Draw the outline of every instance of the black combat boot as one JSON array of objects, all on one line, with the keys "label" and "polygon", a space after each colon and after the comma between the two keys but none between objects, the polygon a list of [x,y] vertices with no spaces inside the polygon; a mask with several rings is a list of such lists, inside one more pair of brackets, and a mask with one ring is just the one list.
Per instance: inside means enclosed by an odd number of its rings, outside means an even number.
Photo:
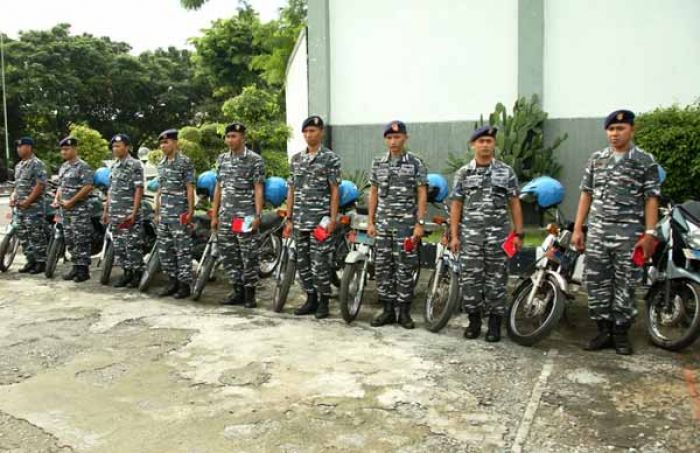
[{"label": "black combat boot", "polygon": [[233,291],[228,294],[226,298],[221,304],[224,305],[242,305],[245,303],[244,292],[244,288],[240,285],[234,285]]},{"label": "black combat boot", "polygon": [[633,349],[628,337],[628,331],[631,325],[627,323],[615,323],[612,329],[612,341],[613,341],[616,353],[620,355],[630,355],[633,353]]},{"label": "black combat boot", "polygon": [[592,339],[589,342],[584,348],[584,350],[591,351],[595,351],[613,347],[612,332],[612,322],[605,320],[596,321],[598,329],[598,334]]},{"label": "black combat boot", "polygon": [[490,314],[489,316],[487,333],[485,339],[488,342],[496,342],[500,341],[501,337],[501,321],[502,317],[500,315]]},{"label": "black combat boot", "polygon": [[132,280],[133,276],[131,271],[129,270],[124,270],[122,275],[112,286],[115,288],[119,288],[126,287],[128,283]]},{"label": "black combat boot", "polygon": [[63,280],[73,280],[76,276],[78,271],[78,267],[77,265],[73,265],[70,271],[62,276]]},{"label": "black combat boot", "polygon": [[18,270],[19,273],[30,273],[36,264],[34,260],[28,260],[25,265]]},{"label": "black combat boot", "polygon": [[177,287],[178,285],[178,289],[177,291],[173,297],[176,299],[183,299],[188,297],[191,295],[191,291],[190,284],[186,282],[178,282]]},{"label": "black combat boot", "polygon": [[244,286],[245,305],[243,305],[247,308],[257,308],[256,297],[256,286]]},{"label": "black combat boot", "polygon": [[74,282],[79,283],[86,281],[90,279],[89,269],[88,266],[80,265],[82,266],[77,266],[77,269],[76,274],[73,280]]},{"label": "black combat boot", "polygon": [[470,313],[468,316],[469,320],[469,324],[464,333],[464,337],[468,339],[475,339],[479,337],[481,332],[482,321],[480,313]]},{"label": "black combat boot", "polygon": [[393,301],[389,300],[383,300],[383,312],[371,321],[370,325],[373,327],[379,327],[396,323],[396,314],[394,310],[394,306]]},{"label": "black combat boot", "polygon": [[174,295],[178,290],[178,282],[177,278],[173,277],[169,277],[169,281],[167,286],[162,290],[158,294],[159,297],[163,297],[170,296]]},{"label": "black combat boot", "polygon": [[315,319],[323,319],[329,317],[329,295],[320,295],[320,302],[315,313]]},{"label": "black combat boot", "polygon": [[307,315],[315,313],[318,307],[318,297],[316,292],[308,292],[307,295],[307,299],[305,303],[294,311],[294,315],[300,316]]},{"label": "black combat boot", "polygon": [[138,288],[140,284],[140,281],[142,277],[143,273],[142,271],[132,271],[132,277],[130,281],[128,282],[127,287],[132,288]]},{"label": "black combat boot", "polygon": [[35,263],[31,270],[30,269],[29,274],[36,275],[36,274],[40,274],[45,272],[45,266],[46,268],[45,262],[39,262]]},{"label": "black combat boot", "polygon": [[415,329],[415,324],[411,317],[410,311],[411,305],[410,303],[402,303],[399,308],[399,313],[398,322],[403,328],[408,329]]}]

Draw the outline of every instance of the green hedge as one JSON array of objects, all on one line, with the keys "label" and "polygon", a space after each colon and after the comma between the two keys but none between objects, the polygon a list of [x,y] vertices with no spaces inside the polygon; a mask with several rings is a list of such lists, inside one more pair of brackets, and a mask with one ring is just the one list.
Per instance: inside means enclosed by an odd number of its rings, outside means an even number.
[{"label": "green hedge", "polygon": [[635,143],[644,150],[653,154],[659,163],[667,171],[667,177],[662,187],[662,192],[676,202],[682,202],[688,199],[700,200],[700,102],[686,107],[675,106],[668,108],[660,108],[650,112],[638,115],[636,123]]}]

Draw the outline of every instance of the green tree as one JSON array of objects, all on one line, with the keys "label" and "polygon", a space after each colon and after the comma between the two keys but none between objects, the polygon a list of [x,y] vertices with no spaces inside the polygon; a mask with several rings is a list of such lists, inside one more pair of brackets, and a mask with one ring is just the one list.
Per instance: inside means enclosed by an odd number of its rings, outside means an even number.
[{"label": "green tree", "polygon": [[700,186],[698,182],[700,178],[700,102],[685,107],[675,106],[664,108],[659,108],[650,112],[641,114],[636,119],[636,131],[634,140],[639,147],[654,155],[657,160],[667,173],[666,179],[662,187],[662,192],[676,202],[682,202],[689,199],[700,200]]},{"label": "green tree", "polygon": [[79,157],[84,160],[94,169],[103,166],[103,161],[111,158],[111,154],[109,150],[109,142],[97,131],[84,124],[71,124],[69,127],[71,136],[75,137],[78,141]]}]

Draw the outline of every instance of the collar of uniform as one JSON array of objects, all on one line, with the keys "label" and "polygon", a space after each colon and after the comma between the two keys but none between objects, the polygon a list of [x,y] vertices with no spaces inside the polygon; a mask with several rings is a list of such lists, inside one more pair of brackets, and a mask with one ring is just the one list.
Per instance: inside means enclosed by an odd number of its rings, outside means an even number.
[{"label": "collar of uniform", "polygon": [[[178,150],[176,150],[174,154],[171,162],[173,163],[180,159],[181,159],[181,152],[178,148]],[[169,161],[167,156],[164,156],[164,158],[163,162],[164,162],[167,164]]]},{"label": "collar of uniform", "polygon": [[235,151],[229,149],[228,155],[231,157],[240,157],[243,158],[248,156],[250,150],[246,147],[244,147],[244,149],[241,154],[242,155],[238,156],[235,152]]},{"label": "collar of uniform", "polygon": [[321,145],[318,151],[313,155],[309,152],[308,146],[304,149],[303,154],[304,156],[309,157],[310,157],[311,161],[315,160],[318,156],[325,152],[326,148],[325,146]]},{"label": "collar of uniform", "polygon": [[[636,152],[637,149],[635,144],[631,144],[628,150],[624,153],[623,158],[632,158],[635,156]],[[610,157],[614,155],[615,151],[612,147],[608,146],[605,150],[605,158]]]},{"label": "collar of uniform", "polygon": [[[401,157],[398,159],[402,162],[407,162],[408,160],[408,152],[404,151],[403,150]],[[389,162],[391,158],[391,153],[392,152],[388,151],[387,152],[382,159],[383,162]]]},{"label": "collar of uniform", "polygon": [[[473,159],[469,162],[468,167],[470,170],[474,170],[477,168],[476,159]],[[489,168],[493,168],[493,167],[495,163],[495,159],[492,158],[488,166]]]}]

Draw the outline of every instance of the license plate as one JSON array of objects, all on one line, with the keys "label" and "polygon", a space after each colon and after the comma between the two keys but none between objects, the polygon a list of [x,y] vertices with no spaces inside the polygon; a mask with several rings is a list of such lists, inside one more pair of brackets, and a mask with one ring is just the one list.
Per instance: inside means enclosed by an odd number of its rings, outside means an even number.
[{"label": "license plate", "polygon": [[700,250],[688,249],[684,249],[684,254],[686,258],[686,259],[695,260],[700,260]]},{"label": "license plate", "polygon": [[355,242],[360,244],[373,245],[374,243],[374,238],[368,236],[366,232],[358,232],[356,238],[355,237]]}]

